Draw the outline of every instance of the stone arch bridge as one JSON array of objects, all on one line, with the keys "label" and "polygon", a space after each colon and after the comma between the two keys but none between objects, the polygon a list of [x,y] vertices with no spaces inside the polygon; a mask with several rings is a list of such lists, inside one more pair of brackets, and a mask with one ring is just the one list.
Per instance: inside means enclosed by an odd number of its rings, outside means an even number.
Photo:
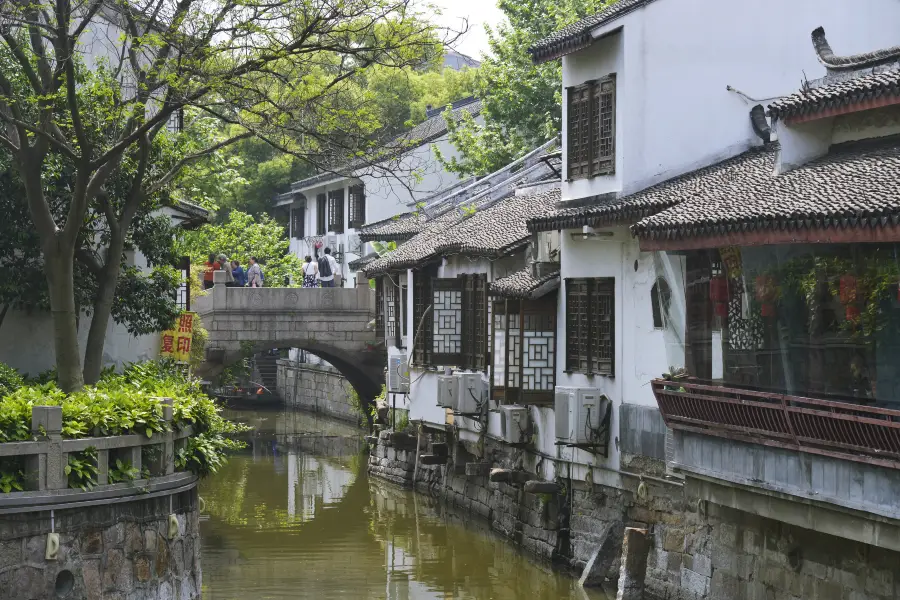
[{"label": "stone arch bridge", "polygon": [[342,373],[363,399],[370,401],[378,395],[384,382],[385,352],[371,325],[375,315],[374,292],[367,287],[349,288],[230,288],[217,281],[213,289],[193,303],[192,309],[200,315],[203,326],[210,333],[206,345],[206,360],[200,371],[202,375],[211,376],[250,353],[256,353],[277,348],[301,348],[326,360]]}]

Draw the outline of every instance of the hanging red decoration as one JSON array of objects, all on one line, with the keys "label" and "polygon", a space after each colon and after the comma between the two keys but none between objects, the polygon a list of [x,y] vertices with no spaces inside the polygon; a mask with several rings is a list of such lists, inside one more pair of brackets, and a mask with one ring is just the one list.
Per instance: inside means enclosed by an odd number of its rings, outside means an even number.
[{"label": "hanging red decoration", "polygon": [[770,318],[775,316],[775,305],[771,303],[763,303],[761,306],[761,314],[763,317]]},{"label": "hanging red decoration", "polygon": [[851,304],[846,306],[845,311],[845,316],[848,321],[852,321],[854,322],[859,320],[861,312],[858,306]]},{"label": "hanging red decoration", "polygon": [[841,304],[847,305],[856,302],[857,298],[857,291],[858,285],[857,278],[850,274],[841,275],[839,282],[839,296]]},{"label": "hanging red decoration", "polygon": [[709,293],[711,301],[718,303],[726,303],[728,300],[728,282],[725,276],[721,275],[711,277],[710,282],[710,289]]},{"label": "hanging red decoration", "polygon": [[723,302],[716,302],[714,306],[715,315],[721,317],[727,317],[727,304]]}]

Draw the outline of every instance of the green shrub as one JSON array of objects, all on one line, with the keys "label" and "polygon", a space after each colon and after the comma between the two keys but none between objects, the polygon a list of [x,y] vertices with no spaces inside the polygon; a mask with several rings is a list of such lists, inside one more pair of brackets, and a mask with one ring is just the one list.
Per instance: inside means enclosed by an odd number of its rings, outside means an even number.
[{"label": "green shrub", "polygon": [[[172,429],[182,430],[189,426],[194,427],[194,434],[177,456],[179,467],[204,476],[216,471],[226,460],[225,453],[244,445],[228,437],[247,429],[223,418],[216,402],[201,390],[197,381],[187,379],[178,366],[170,362],[161,361],[129,365],[121,375],[107,370],[99,383],[75,393],[65,394],[53,383],[24,385],[0,399],[0,442],[32,440],[31,411],[33,406],[62,406],[62,436],[68,439],[102,436],[138,434],[149,438]],[[96,479],[89,474],[88,460],[71,454],[67,472],[72,486],[88,489]],[[173,398],[173,419],[170,424],[163,419],[162,397]],[[0,489],[4,488],[3,477],[12,474],[0,464]],[[131,465],[123,465],[121,476],[131,476]],[[14,478],[20,485],[22,480]]]},{"label": "green shrub", "polygon": [[2,396],[13,392],[20,388],[24,383],[23,377],[13,368],[3,363],[0,363],[0,396]]}]

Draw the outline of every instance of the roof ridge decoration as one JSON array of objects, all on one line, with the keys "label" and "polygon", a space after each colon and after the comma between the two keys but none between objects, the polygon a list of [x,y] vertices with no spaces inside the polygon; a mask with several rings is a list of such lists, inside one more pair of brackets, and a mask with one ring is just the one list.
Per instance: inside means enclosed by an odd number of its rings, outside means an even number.
[{"label": "roof ridge decoration", "polygon": [[811,36],[813,45],[819,61],[830,71],[848,71],[869,68],[900,61],[900,45],[869,52],[843,56],[836,56],[827,40],[824,28],[820,26],[813,30]]}]

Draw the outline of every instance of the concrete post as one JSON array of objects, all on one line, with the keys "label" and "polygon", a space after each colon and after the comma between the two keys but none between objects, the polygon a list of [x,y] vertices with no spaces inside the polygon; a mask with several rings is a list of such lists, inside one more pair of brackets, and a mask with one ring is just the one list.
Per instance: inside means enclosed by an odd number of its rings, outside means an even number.
[{"label": "concrete post", "polygon": [[227,309],[227,298],[226,275],[223,270],[217,270],[213,272],[213,277],[214,287],[210,292],[212,296],[212,305],[214,310],[222,310]]},{"label": "concrete post", "polygon": [[648,553],[650,548],[649,536],[647,529],[625,528],[622,550],[620,573],[616,600],[643,600]]},{"label": "concrete post", "polygon": [[[175,443],[172,433],[168,433],[166,440],[163,445],[162,468],[164,475],[172,475],[175,471],[175,466],[174,462],[175,456]],[[172,398],[160,398],[163,408],[163,419],[171,424],[174,410]]]},{"label": "concrete post", "polygon": [[52,489],[63,489],[67,487],[67,480],[64,469],[67,458],[62,451],[62,440],[61,436],[62,420],[62,408],[58,406],[33,406],[32,411],[32,433],[38,436],[44,435],[50,445],[47,454],[28,457],[27,470],[36,475],[35,487],[39,490]]}]

